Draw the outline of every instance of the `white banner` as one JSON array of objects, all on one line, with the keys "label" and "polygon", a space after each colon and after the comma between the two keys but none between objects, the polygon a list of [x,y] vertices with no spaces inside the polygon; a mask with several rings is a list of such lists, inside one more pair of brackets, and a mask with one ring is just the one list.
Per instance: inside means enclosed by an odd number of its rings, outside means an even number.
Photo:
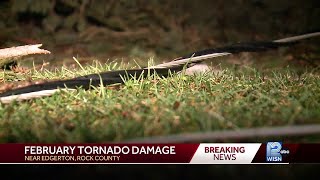
[{"label": "white banner", "polygon": [[258,151],[262,143],[201,143],[190,162],[192,164],[250,164]]}]

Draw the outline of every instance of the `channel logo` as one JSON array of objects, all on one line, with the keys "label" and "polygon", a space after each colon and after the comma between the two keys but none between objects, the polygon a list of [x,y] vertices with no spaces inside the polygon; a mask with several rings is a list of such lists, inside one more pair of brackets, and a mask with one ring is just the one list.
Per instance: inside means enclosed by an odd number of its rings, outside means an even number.
[{"label": "channel logo", "polygon": [[289,154],[289,150],[282,149],[282,143],[280,142],[268,142],[266,148],[266,161],[269,162],[282,162],[282,155],[284,155]]}]

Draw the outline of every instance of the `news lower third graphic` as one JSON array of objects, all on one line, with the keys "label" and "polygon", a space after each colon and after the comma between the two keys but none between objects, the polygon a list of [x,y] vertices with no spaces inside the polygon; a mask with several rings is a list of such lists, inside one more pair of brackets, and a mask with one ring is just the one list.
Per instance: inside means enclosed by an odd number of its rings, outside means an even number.
[{"label": "news lower third graphic", "polygon": [[320,163],[320,144],[288,144],[281,142],[273,141],[275,142],[257,143],[209,143],[187,144],[100,144],[96,143],[72,144],[18,144],[14,143],[0,144],[0,164],[278,164],[307,163]]}]

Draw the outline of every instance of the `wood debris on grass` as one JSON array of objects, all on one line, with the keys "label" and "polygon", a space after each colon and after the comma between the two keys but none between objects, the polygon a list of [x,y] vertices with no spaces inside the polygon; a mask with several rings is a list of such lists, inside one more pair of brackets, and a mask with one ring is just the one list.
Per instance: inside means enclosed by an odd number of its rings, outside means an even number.
[{"label": "wood debris on grass", "polygon": [[38,48],[42,46],[42,44],[35,44],[33,45],[28,45],[12,47],[8,48],[0,49],[0,67],[2,67],[9,63],[10,63],[14,60],[15,60],[24,56],[30,55],[41,54],[50,54],[51,52],[47,50]]}]

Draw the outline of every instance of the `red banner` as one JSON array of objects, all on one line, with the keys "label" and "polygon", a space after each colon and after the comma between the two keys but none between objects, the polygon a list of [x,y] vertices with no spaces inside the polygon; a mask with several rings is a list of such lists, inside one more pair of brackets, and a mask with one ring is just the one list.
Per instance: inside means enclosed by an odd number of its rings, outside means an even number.
[{"label": "red banner", "polygon": [[268,142],[264,144],[260,143],[212,143],[190,144],[94,144],[11,144],[0,144],[0,164],[41,164],[45,163],[54,164],[103,164],[107,163],[136,164],[142,163],[161,164],[186,164],[190,163],[195,164],[240,164],[263,163],[273,164],[306,163],[320,163],[320,157],[319,153],[320,148],[320,144],[283,144],[280,142]]},{"label": "red banner", "polygon": [[189,163],[197,149],[200,144],[148,144],[150,145],[142,144],[0,144],[0,163]]}]

